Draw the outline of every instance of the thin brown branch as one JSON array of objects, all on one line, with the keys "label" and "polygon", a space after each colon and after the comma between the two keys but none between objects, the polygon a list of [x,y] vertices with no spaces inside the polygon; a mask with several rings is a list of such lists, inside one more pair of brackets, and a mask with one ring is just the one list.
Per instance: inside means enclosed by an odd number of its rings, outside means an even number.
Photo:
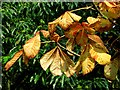
[{"label": "thin brown branch", "polygon": [[120,36],[119,36],[112,42],[110,47],[112,48],[113,44],[120,38]]},{"label": "thin brown branch", "polygon": [[57,43],[58,46],[62,48],[71,53],[79,57],[80,55],[74,52],[67,49],[59,43]]}]

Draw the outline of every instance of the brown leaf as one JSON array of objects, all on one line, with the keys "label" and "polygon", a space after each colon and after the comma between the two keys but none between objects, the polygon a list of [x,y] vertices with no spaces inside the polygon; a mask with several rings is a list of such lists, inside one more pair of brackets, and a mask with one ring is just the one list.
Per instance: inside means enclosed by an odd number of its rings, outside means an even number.
[{"label": "brown leaf", "polygon": [[56,31],[56,27],[61,19],[63,15],[61,15],[61,16],[52,22],[49,22],[48,25],[48,29],[50,33],[51,34],[52,34]]},{"label": "brown leaf", "polygon": [[47,38],[48,38],[50,34],[49,31],[44,30],[40,30],[40,31],[46,39]]},{"label": "brown leaf", "polygon": [[6,71],[9,70],[9,69],[18,59],[23,53],[23,50],[21,50],[16,53],[15,54],[13,58],[9,61],[6,63],[5,67],[4,67]]},{"label": "brown leaf", "polygon": [[[74,45],[75,45],[74,39],[68,39],[68,41],[66,43],[66,49],[70,51],[72,51],[74,49]],[[66,52],[70,55],[73,56],[73,54],[69,52]]]},{"label": "brown leaf", "polygon": [[72,18],[70,16],[68,12],[68,11],[64,13],[61,20],[59,22],[59,26],[65,30],[74,22]]},{"label": "brown leaf", "polygon": [[61,53],[60,54],[62,59],[61,60],[61,68],[62,70],[66,75],[68,77],[72,76],[75,72],[74,66],[75,66],[74,62],[62,51],[59,47],[59,49]]},{"label": "brown leaf", "polygon": [[58,42],[59,41],[61,37],[56,33],[55,33],[51,35],[50,38],[50,39],[56,41],[54,42]]},{"label": "brown leaf", "polygon": [[62,74],[61,66],[61,62],[62,58],[61,59],[60,53],[58,49],[58,47],[54,53],[52,59],[53,57],[53,61],[51,65],[50,66],[50,70],[52,74],[56,76],[59,75],[61,76]]},{"label": "brown leaf", "polygon": [[88,40],[88,36],[87,35],[84,31],[84,29],[80,31],[79,31],[78,35],[76,37],[76,43],[81,46],[86,45]]},{"label": "brown leaf", "polygon": [[56,46],[55,48],[43,55],[41,59],[40,58],[40,63],[41,67],[45,70],[48,70],[46,69],[50,66],[54,59],[55,55],[54,54],[57,48]]},{"label": "brown leaf", "polygon": [[96,35],[92,35],[88,34],[88,38],[100,45],[104,50],[106,52],[108,52],[107,48],[105,47],[103,42],[100,37]]},{"label": "brown leaf", "polygon": [[75,38],[78,32],[83,29],[83,28],[79,22],[74,22],[71,26],[70,24],[69,30],[65,31],[65,36],[70,39],[71,38]]},{"label": "brown leaf", "polygon": [[41,45],[39,32],[37,32],[35,36],[27,41],[26,43],[23,47],[23,49],[25,54],[28,58],[29,59],[34,58],[38,53]]},{"label": "brown leaf", "polygon": [[50,51],[45,54],[40,60],[40,63],[43,69],[46,70],[50,65],[50,70],[52,74],[56,76],[57,75],[62,75],[63,71],[65,73],[67,77],[69,77],[74,74],[75,71],[73,67],[74,67],[74,62],[61,50],[58,46],[56,47]]},{"label": "brown leaf", "polygon": [[118,68],[118,59],[116,58],[113,60],[108,64],[104,66],[104,73],[105,77],[109,79],[110,80],[115,80],[116,76],[117,76]]}]

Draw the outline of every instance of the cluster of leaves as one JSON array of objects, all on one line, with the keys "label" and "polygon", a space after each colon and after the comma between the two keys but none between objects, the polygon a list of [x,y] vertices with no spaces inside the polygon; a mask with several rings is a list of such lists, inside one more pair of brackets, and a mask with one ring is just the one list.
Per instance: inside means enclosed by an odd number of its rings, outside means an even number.
[{"label": "cluster of leaves", "polygon": [[[44,70],[48,70],[48,75],[50,74],[49,71],[48,67],[50,67],[50,70],[54,76],[53,75],[50,83],[51,84],[53,84],[53,88],[55,88],[59,80],[61,80],[61,85],[59,86],[63,87],[64,85],[64,81],[69,83],[67,84],[69,84],[71,88],[72,88],[81,83],[75,83],[75,82],[71,76],[77,74],[77,75],[81,75],[81,69],[83,75],[87,74],[93,71],[97,63],[101,65],[105,65],[104,72],[106,77],[111,80],[114,80],[117,74],[119,63],[119,57],[115,58],[114,60],[110,60],[112,56],[108,54],[108,51],[103,42],[98,35],[95,34],[98,32],[102,32],[109,30],[114,24],[109,21],[111,21],[120,17],[118,13],[117,15],[119,16],[109,18],[109,15],[104,15],[108,18],[107,19],[100,16],[96,18],[92,17],[87,17],[86,22],[84,22],[84,21],[80,23],[80,21],[82,17],[71,12],[75,11],[74,10],[72,11],[68,11],[52,22],[48,22],[48,31],[44,30],[39,30],[41,31],[36,30],[35,33],[34,37],[28,40],[20,51],[18,51],[10,61],[9,60],[5,66],[6,71],[7,70],[18,60],[21,55],[23,55],[23,59],[25,64],[28,64],[29,59],[35,58],[39,52],[39,49],[41,53],[42,52],[42,48],[41,44],[45,44],[49,42],[55,44],[53,49],[46,53],[45,54],[46,50],[43,52],[45,53],[40,60],[40,64],[41,66]],[[108,8],[115,8],[119,9],[119,5],[116,3],[110,3],[105,1],[104,3],[97,3],[97,4],[100,8],[100,9],[105,7],[101,6],[105,4]],[[41,41],[42,35],[39,33],[42,33],[44,37],[48,40],[50,39],[52,41],[42,42]],[[36,75],[34,81],[35,82],[39,81],[38,80],[43,74],[39,75]],[[96,84],[97,79],[95,79],[95,82],[91,82],[89,83],[91,86]],[[61,45],[63,40],[67,40],[66,42],[64,41],[64,43],[66,46],[66,48]],[[76,54],[75,50],[75,46],[77,45],[77,48],[80,48],[77,52]],[[43,77],[42,80],[43,84],[44,84],[48,83],[46,82]],[[76,57],[77,55],[78,59],[72,60],[71,57]],[[89,87],[87,86],[77,86],[78,88]],[[63,72],[67,76],[62,75]],[[52,82],[53,78],[56,78],[54,82],[53,80]],[[58,77],[54,77],[56,76],[57,75],[61,75]],[[109,87],[105,84],[107,89]],[[66,76],[71,78],[65,78]],[[101,84],[97,85],[103,86],[102,84],[100,85]],[[74,61],[75,62],[77,63],[75,65]],[[83,8],[85,9],[89,8],[87,7],[88,8]],[[38,63],[39,61],[35,62]],[[108,12],[108,11],[109,10],[105,11]],[[67,53],[64,52],[67,51]],[[45,29],[47,28],[42,28]],[[32,81],[32,76],[31,79]]]}]

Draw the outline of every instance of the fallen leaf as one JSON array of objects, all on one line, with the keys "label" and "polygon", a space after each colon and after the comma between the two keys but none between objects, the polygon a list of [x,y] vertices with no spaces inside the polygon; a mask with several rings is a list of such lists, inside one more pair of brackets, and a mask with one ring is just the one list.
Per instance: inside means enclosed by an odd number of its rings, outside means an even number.
[{"label": "fallen leaf", "polygon": [[37,32],[35,36],[27,41],[25,44],[24,46],[23,44],[23,49],[25,54],[28,58],[29,59],[34,58],[38,53],[41,45],[39,32]]},{"label": "fallen leaf", "polygon": [[6,63],[5,67],[4,67],[7,72],[10,68],[18,59],[23,53],[23,50],[21,50],[16,53],[15,54],[11,60]]}]

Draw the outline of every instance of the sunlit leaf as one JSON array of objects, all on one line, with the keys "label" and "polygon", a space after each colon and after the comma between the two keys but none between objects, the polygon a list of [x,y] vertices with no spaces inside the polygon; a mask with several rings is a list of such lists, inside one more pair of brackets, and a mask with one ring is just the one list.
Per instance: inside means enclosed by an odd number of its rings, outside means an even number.
[{"label": "sunlit leaf", "polygon": [[88,16],[87,20],[89,24],[93,24],[99,21],[99,18],[89,17]]},{"label": "sunlit leaf", "polygon": [[61,59],[63,58],[60,57],[60,53],[58,49],[58,47],[54,53],[53,54],[53,58],[52,56],[53,61],[51,65],[50,66],[50,70],[52,74],[56,76],[57,75],[62,75],[61,64]]},{"label": "sunlit leaf", "polygon": [[75,71],[73,67],[74,67],[74,62],[62,51],[59,47],[55,47],[55,48],[48,52],[40,59],[40,63],[43,69],[46,70],[49,66],[50,68],[50,70],[52,74],[56,76],[57,75],[62,75],[62,73],[65,73],[67,77],[69,77],[74,74]]},{"label": "sunlit leaf", "polygon": [[65,31],[74,21],[70,16],[68,12],[68,11],[64,13],[61,20],[59,22],[60,27],[64,29]]},{"label": "sunlit leaf", "polygon": [[17,52],[10,61],[7,62],[4,68],[5,68],[6,71],[9,70],[9,69],[18,59],[23,53],[23,50],[21,50]]},{"label": "sunlit leaf", "polygon": [[107,54],[101,47],[95,44],[89,46],[92,48],[90,50],[91,57],[97,62],[101,65],[104,65],[110,63],[111,55]]},{"label": "sunlit leaf", "polygon": [[74,13],[68,12],[73,19],[75,21],[79,22],[79,21],[82,17],[77,15]]},{"label": "sunlit leaf", "polygon": [[82,68],[82,70],[83,75],[90,73],[94,68],[95,66],[95,62],[91,57],[89,53],[89,50],[90,48],[88,44],[84,49],[84,51],[82,52],[80,57],[77,63],[74,68],[76,69],[76,73],[77,75]]},{"label": "sunlit leaf", "polygon": [[104,73],[105,77],[109,79],[110,80],[115,80],[118,70],[118,59],[116,58],[113,60],[108,64],[104,66]]},{"label": "sunlit leaf", "polygon": [[45,70],[47,70],[47,69],[53,61],[54,59],[54,52],[56,51],[57,47],[55,48],[43,55],[41,59],[40,58],[40,63],[41,67]]},{"label": "sunlit leaf", "polygon": [[38,53],[41,45],[39,32],[37,32],[35,36],[27,41],[23,47],[23,48],[25,55],[29,58],[27,59],[34,58]]},{"label": "sunlit leaf", "polygon": [[82,63],[82,71],[83,75],[90,73],[94,68],[95,66],[95,62],[91,57],[87,57]]},{"label": "sunlit leaf", "polygon": [[113,2],[109,2],[105,0],[104,3],[109,7],[116,7],[117,5]]}]

